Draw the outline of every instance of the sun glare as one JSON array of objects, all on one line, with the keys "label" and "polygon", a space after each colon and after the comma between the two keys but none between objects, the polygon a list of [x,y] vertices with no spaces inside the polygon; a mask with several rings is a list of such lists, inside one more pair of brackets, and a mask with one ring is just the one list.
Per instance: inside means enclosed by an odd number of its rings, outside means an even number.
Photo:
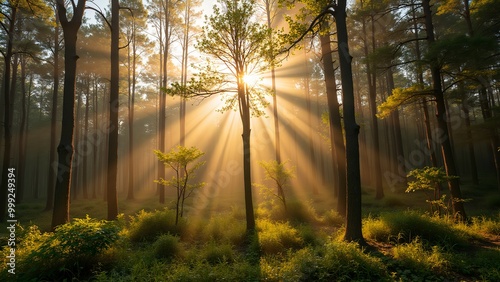
[{"label": "sun glare", "polygon": [[254,86],[256,84],[260,81],[260,77],[258,75],[254,74],[246,74],[243,76],[243,80],[247,85],[252,86]]}]

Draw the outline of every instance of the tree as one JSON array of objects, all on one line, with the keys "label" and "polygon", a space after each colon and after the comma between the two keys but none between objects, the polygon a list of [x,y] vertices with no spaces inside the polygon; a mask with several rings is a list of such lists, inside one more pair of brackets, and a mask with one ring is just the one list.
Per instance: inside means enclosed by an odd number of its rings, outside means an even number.
[{"label": "tree", "polygon": [[[58,153],[57,173],[57,177],[55,189],[54,206],[52,218],[52,229],[69,221],[70,195],[70,183],[74,148],[73,145],[73,136],[75,119],[74,116],[74,108],[76,77],[76,69],[78,57],[76,48],[77,34],[81,26],[85,8],[86,0],[79,0],[72,10],[68,11],[66,7],[66,3],[62,0],[57,0],[56,4],[60,23],[63,30],[64,44],[64,69],[65,71],[64,78],[62,124],[60,141],[57,149]],[[71,20],[68,19],[68,14],[72,14]]]},{"label": "tree", "polygon": [[[432,90],[436,105],[436,116],[438,121],[439,137],[443,159],[447,176],[453,176],[458,175],[454,159],[447,123],[447,113],[442,86],[441,77],[441,72],[437,61],[431,61],[430,66],[433,88]],[[467,219],[462,199],[459,180],[455,178],[448,179],[448,185],[452,199],[453,215],[459,220],[464,221]],[[429,0],[423,0],[422,3],[425,19],[425,25],[427,33],[427,40],[430,48],[432,48],[436,43],[434,35],[434,31],[431,8],[430,5]]]},{"label": "tree", "polygon": [[347,13],[346,12],[346,0],[339,0],[335,8],[334,16],[336,21],[339,58],[341,73],[341,77],[343,100],[344,123],[346,139],[346,159],[347,181],[347,197],[346,230],[344,239],[348,241],[355,241],[361,244],[365,243],[362,233],[361,194],[361,182],[360,173],[358,136],[360,126],[356,123],[355,110],[355,105],[351,64],[352,58],[349,52],[348,38],[346,22]]},{"label": "tree", "polygon": [[[328,120],[330,137],[331,155],[332,162],[338,179],[332,185],[337,197],[337,210],[340,215],[346,216],[346,175],[344,138],[341,118],[339,100],[338,102],[336,75],[334,63],[334,52],[332,48],[330,21],[328,18],[322,18],[315,28],[312,24],[309,29],[319,36],[321,49],[321,58],[323,65],[323,70],[326,89],[328,112]],[[287,19],[291,28],[290,32],[291,36],[292,45],[298,43],[295,37],[301,38],[299,34],[305,34],[308,22],[313,15],[321,14],[325,15],[323,8],[331,2],[327,1],[317,1],[301,0],[306,5],[306,9],[301,9],[301,13],[298,13],[294,21],[289,16]]]},{"label": "tree", "polygon": [[283,205],[285,212],[287,211],[286,197],[286,193],[285,193],[288,189],[290,179],[294,177],[294,170],[292,169],[286,168],[286,162],[279,162],[275,160],[271,161],[263,161],[259,162],[260,166],[264,169],[265,175],[265,180],[270,180],[274,182],[276,186],[276,192],[264,185],[258,184],[254,184],[261,189],[265,196],[269,196],[276,197]]},{"label": "tree", "polygon": [[7,204],[7,180],[8,170],[11,166],[12,130],[14,100],[15,96],[13,89],[15,89],[15,76],[17,72],[17,63],[12,61],[16,52],[15,47],[17,38],[21,32],[18,22],[23,13],[40,18],[48,17],[50,11],[47,7],[46,3],[38,0],[16,0],[2,3],[2,8],[0,12],[0,24],[2,27],[1,31],[6,33],[2,35],[2,41],[5,45],[0,52],[2,54],[4,65],[2,86],[0,92],[0,99],[3,99],[3,117],[2,124],[4,131],[4,151],[2,163],[2,171],[1,176],[2,182],[0,185],[0,221],[4,221]]},{"label": "tree", "polygon": [[113,220],[117,218],[118,214],[117,191],[116,183],[117,179],[118,153],[118,122],[119,100],[119,36],[120,32],[119,25],[119,14],[120,6],[118,0],[111,0],[111,74],[110,91],[109,114],[109,125],[108,132],[109,138],[108,143],[107,184],[107,194],[108,212],[107,216],[108,220]]},{"label": "tree", "polygon": [[154,150],[155,155],[157,156],[158,160],[174,171],[174,175],[169,181],[162,178],[155,181],[157,183],[164,186],[169,186],[175,188],[177,193],[176,202],[176,219],[175,223],[177,226],[179,217],[183,217],[184,207],[185,200],[191,196],[196,190],[204,186],[204,182],[193,184],[189,183],[191,179],[195,178],[196,172],[206,162],[197,160],[205,154],[194,146],[189,148],[182,146],[176,146],[178,147],[167,153],[163,153],[158,150]]},{"label": "tree", "polygon": [[345,132],[346,156],[345,160],[346,168],[346,231],[344,237],[345,241],[354,241],[360,244],[365,244],[362,232],[361,195],[361,184],[359,154],[359,143],[358,138],[360,127],[356,122],[353,80],[351,63],[352,59],[349,49],[346,19],[346,0],[330,1],[313,20],[309,26],[299,37],[295,42],[296,43],[303,39],[307,33],[323,23],[329,16],[333,16],[335,20],[337,32],[337,48],[340,66],[342,91],[343,111],[343,116]]},{"label": "tree", "polygon": [[134,199],[134,188],[135,180],[134,176],[135,172],[134,167],[134,126],[135,104],[137,84],[137,68],[140,61],[140,43],[147,43],[146,37],[144,35],[144,31],[146,28],[146,24],[145,20],[147,16],[146,11],[141,1],[137,1],[133,0],[125,4],[132,13],[127,13],[124,19],[125,33],[129,44],[127,44],[127,62],[128,98],[128,129],[129,133],[128,140],[128,187],[127,200],[131,200]]},{"label": "tree", "polygon": [[[219,0],[219,6],[215,5],[213,9],[213,14],[209,17],[198,45],[199,50],[213,57],[219,65],[208,64],[207,68],[200,74],[198,80],[192,79],[185,89],[188,96],[208,96],[222,93],[226,93],[226,106],[221,110],[227,110],[236,107],[239,111],[243,129],[242,137],[243,141],[244,187],[247,231],[252,232],[255,228],[251,181],[250,150],[251,115],[259,116],[263,114],[262,107],[267,104],[263,95],[267,92],[256,85],[249,85],[245,77],[258,74],[267,68],[263,58],[270,58],[270,50],[268,42],[270,30],[260,24],[252,22],[254,16],[254,0],[237,1],[227,0]],[[184,88],[174,84],[174,88]]]},{"label": "tree", "polygon": [[53,46],[52,50],[53,58],[53,87],[52,98],[51,113],[50,136],[49,162],[47,184],[47,196],[45,210],[47,211],[52,210],[54,198],[54,187],[56,174],[52,165],[55,162],[56,144],[57,116],[58,99],[59,95],[60,69],[59,60],[61,47],[59,42],[60,30],[57,8],[55,10],[55,16]]}]

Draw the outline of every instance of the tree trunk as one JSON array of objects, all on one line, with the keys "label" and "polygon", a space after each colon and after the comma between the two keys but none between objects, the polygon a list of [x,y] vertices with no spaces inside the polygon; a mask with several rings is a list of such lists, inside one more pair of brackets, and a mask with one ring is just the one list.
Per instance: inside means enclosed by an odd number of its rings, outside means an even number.
[{"label": "tree trunk", "polygon": [[117,191],[117,176],[118,154],[118,122],[119,100],[119,32],[119,0],[112,0],[111,5],[111,13],[112,17],[111,22],[112,29],[111,34],[111,72],[110,95],[109,118],[109,138],[107,180],[107,202],[108,206],[107,219],[112,220],[116,219],[118,214]]},{"label": "tree trunk", "polygon": [[26,98],[27,93],[26,88],[26,58],[24,55],[21,59],[21,117],[19,131],[19,140],[18,169],[18,173],[16,176],[18,180],[17,187],[16,203],[21,203],[24,197],[25,189],[25,179],[26,157],[26,135],[27,121]]},{"label": "tree trunk", "polygon": [[[250,164],[251,157],[250,134],[251,130],[250,125],[250,110],[249,99],[245,83],[242,81],[238,81],[238,97],[240,105],[240,112],[243,128],[242,138],[243,140],[243,153],[244,175],[244,185],[245,205],[246,215],[247,233],[252,233],[255,229],[255,219],[253,207],[252,187],[251,178],[251,162]],[[243,75],[239,75],[237,79],[241,80],[243,79]],[[243,72],[239,72],[242,74]]]},{"label": "tree trunk", "polygon": [[[440,69],[433,61],[431,64],[431,73],[433,84],[433,88],[436,105],[436,114],[438,122],[439,136],[438,142],[440,142],[444,164],[447,176],[456,176],[457,174],[450,137],[447,125],[447,114],[444,96],[442,89]],[[453,214],[459,220],[464,221],[467,219],[462,199],[459,180],[454,178],[447,181],[452,200]],[[431,10],[429,0],[423,0],[422,3],[425,19],[425,25],[427,32],[427,40],[431,46],[435,43]]]},{"label": "tree trunk", "polygon": [[52,104],[51,112],[50,135],[49,163],[48,169],[47,196],[45,208],[45,212],[46,211],[52,210],[54,203],[54,188],[55,182],[56,172],[53,165],[55,162],[56,147],[57,113],[59,90],[59,19],[57,11],[56,14],[56,20],[54,32],[54,51],[53,55],[54,59],[53,72],[53,81]]},{"label": "tree trunk", "polygon": [[83,198],[88,200],[88,165],[87,167],[88,159],[88,153],[90,149],[90,143],[88,137],[89,116],[90,96],[90,76],[87,75],[85,78],[86,82],[85,99],[85,118],[84,123],[83,142],[84,146],[82,146],[83,150],[82,154],[83,160],[82,167],[83,165],[82,176],[82,182]]},{"label": "tree trunk", "polygon": [[[333,168],[337,168],[338,181],[334,184],[338,185],[337,212],[342,216],[346,217],[346,177],[345,148],[341,121],[340,112],[340,108],[337,95],[337,87],[335,79],[335,70],[333,64],[330,37],[329,35],[320,35],[323,66],[325,79],[327,98],[329,117],[330,142],[332,150],[332,162]],[[329,23],[325,21],[322,25],[325,30],[329,30],[330,28]]]},{"label": "tree trunk", "polygon": [[[370,110],[371,126],[373,146],[372,157],[372,162],[373,164],[370,170],[373,174],[374,180],[374,184],[376,192],[375,199],[381,199],[384,197],[384,193],[382,183],[382,175],[380,157],[379,131],[378,122],[376,115],[377,110],[376,101],[376,76],[375,67],[370,65],[368,58],[369,53],[368,48],[368,41],[366,29],[365,25],[365,21],[363,18],[363,32],[365,41],[364,46],[364,50],[366,61],[367,76],[368,86],[369,94],[368,92]],[[374,35],[373,37],[374,29],[374,21],[372,17],[372,41],[374,41]],[[373,47],[376,42],[372,42]]]},{"label": "tree trunk", "polygon": [[[54,229],[59,225],[69,222],[70,196],[71,178],[74,148],[73,145],[73,138],[75,119],[74,113],[75,107],[74,103],[75,97],[77,55],[76,51],[77,33],[80,26],[83,13],[82,10],[78,21],[78,14],[75,14],[69,23],[66,19],[66,12],[62,0],[58,0],[58,10],[64,35],[65,49],[65,62],[65,70],[63,98],[62,124],[60,141],[57,149],[58,153],[57,174],[55,189],[54,205],[52,219],[52,229]],[[83,9],[80,5],[86,0],[80,0],[77,7]]]},{"label": "tree trunk", "polygon": [[355,241],[361,244],[365,244],[362,232],[361,193],[360,166],[359,159],[359,149],[358,136],[360,128],[355,119],[355,105],[351,63],[352,58],[349,52],[347,28],[346,23],[346,0],[339,0],[335,14],[337,30],[339,59],[340,65],[343,97],[344,123],[346,138],[346,160],[347,182],[347,200],[346,229],[344,237],[345,241]]}]

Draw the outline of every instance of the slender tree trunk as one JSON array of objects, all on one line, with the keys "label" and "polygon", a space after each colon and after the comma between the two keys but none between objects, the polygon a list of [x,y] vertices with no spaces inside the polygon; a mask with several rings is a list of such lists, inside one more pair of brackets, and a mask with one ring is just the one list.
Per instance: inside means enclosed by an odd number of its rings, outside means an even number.
[{"label": "slender tree trunk", "polygon": [[[376,78],[375,67],[370,64],[368,59],[366,63],[367,73],[367,77],[369,94],[368,95],[369,98],[371,125],[373,146],[372,159],[373,164],[371,169],[369,169],[373,172],[374,182],[376,193],[375,199],[381,199],[384,197],[384,193],[382,183],[382,175],[380,157],[379,131],[378,122],[376,115],[377,110],[376,101]],[[363,32],[365,40],[364,49],[365,56],[367,59],[369,54],[367,41],[368,41],[366,29],[365,25],[365,21],[363,18]],[[374,41],[374,31],[373,29],[374,25],[374,21],[372,16],[372,41]],[[376,42],[372,42],[373,47]]]},{"label": "slender tree trunk", "polygon": [[355,241],[361,244],[365,244],[362,232],[361,193],[361,188],[358,135],[360,128],[355,119],[355,105],[351,63],[352,57],[349,52],[348,38],[346,22],[346,0],[339,0],[334,15],[336,20],[339,58],[341,73],[342,90],[343,94],[344,124],[346,137],[346,160],[347,182],[347,200],[346,229],[344,237],[345,241]]},{"label": "slender tree trunk", "polygon": [[88,136],[89,117],[90,95],[90,76],[87,75],[85,79],[86,81],[85,100],[85,118],[84,125],[83,142],[84,146],[81,147],[86,151],[82,152],[83,160],[82,167],[83,165],[82,176],[82,182],[83,198],[88,200],[88,164],[87,166],[88,160],[88,153],[87,153],[90,149],[90,144]]},{"label": "slender tree trunk", "polygon": [[247,233],[252,233],[255,229],[255,219],[253,207],[252,187],[251,178],[251,157],[250,134],[251,130],[250,125],[250,114],[249,95],[247,91],[245,83],[242,81],[244,72],[240,70],[238,78],[238,98],[240,105],[240,112],[243,128],[242,138],[243,140],[243,153],[244,175],[244,187],[245,203],[246,217]]},{"label": "slender tree trunk", "polygon": [[118,154],[118,122],[119,100],[119,19],[119,0],[112,0],[111,5],[111,24],[112,28],[111,35],[111,72],[110,95],[109,118],[109,136],[107,180],[107,198],[108,210],[107,219],[112,220],[116,219],[118,214],[117,191],[117,176]]},{"label": "slender tree trunk", "polygon": [[53,70],[53,81],[52,104],[51,113],[50,136],[49,163],[48,169],[47,196],[45,208],[45,212],[46,211],[52,210],[54,203],[54,193],[55,179],[57,171],[56,171],[54,166],[56,155],[56,147],[57,113],[59,90],[59,19],[57,11],[56,14],[56,20],[54,32],[54,44],[53,63],[54,61]]},{"label": "slender tree trunk", "polygon": [[74,150],[73,165],[72,172],[71,187],[72,199],[75,200],[77,199],[80,187],[79,184],[79,176],[81,167],[78,165],[81,161],[82,154],[80,154],[80,148],[76,145],[80,144],[81,140],[80,133],[81,135],[81,122],[80,124],[81,117],[81,113],[82,101],[80,93],[76,94],[77,98],[76,110],[76,117],[74,126],[75,130],[74,139]]},{"label": "slender tree trunk", "polygon": [[98,127],[99,129],[98,122],[98,112],[97,85],[97,81],[94,77],[93,93],[92,97],[93,103],[93,127],[94,125],[93,132],[94,130],[93,137],[93,166],[92,195],[92,199],[97,199],[97,186],[101,186],[100,178],[100,174],[98,168],[98,162],[97,164],[98,158],[98,143],[101,144],[96,140],[100,140],[101,136],[99,134]]},{"label": "slender tree trunk", "polygon": [[[132,55],[130,55],[130,47],[128,50],[129,72],[128,77],[129,83],[129,92],[128,115],[129,120],[128,124],[129,128],[128,153],[129,154],[128,173],[129,180],[128,187],[127,200],[134,200],[134,160],[135,162],[134,153],[134,118],[135,96],[136,72],[136,53],[135,24],[132,37],[133,36],[131,44],[132,44]],[[130,74],[130,69],[132,72],[132,77]],[[132,64],[129,62],[132,58]]]},{"label": "slender tree trunk", "polygon": [[85,6],[85,0],[79,0],[78,5],[74,11],[71,21],[67,21],[66,11],[63,0],[57,0],[57,6],[62,28],[63,28],[65,47],[65,69],[62,122],[61,135],[59,144],[57,149],[58,153],[58,161],[57,176],[55,188],[54,206],[52,220],[52,229],[69,221],[70,197],[71,174],[73,157],[73,142],[74,120],[74,106],[76,79],[76,69],[78,56],[76,51],[77,33],[81,25]]},{"label": "slender tree trunk", "polygon": [[[336,173],[339,179],[333,184],[338,186],[337,211],[341,216],[346,216],[346,165],[345,161],[346,157],[343,133],[340,114],[340,108],[337,95],[337,87],[335,75],[335,70],[333,64],[330,36],[328,35],[320,35],[322,53],[322,57],[326,88],[329,117],[330,144],[332,149],[332,161],[333,169],[337,169]],[[325,30],[329,30],[330,28],[329,23],[325,21],[322,25]]]},{"label": "slender tree trunk", "polygon": [[25,191],[25,179],[26,157],[26,125],[27,121],[26,100],[27,91],[26,90],[26,58],[27,57],[23,56],[20,61],[21,69],[21,77],[20,81],[21,89],[21,116],[19,130],[19,141],[18,164],[18,172],[16,176],[18,180],[16,187],[17,189],[16,202],[20,204],[23,200]]},{"label": "slender tree trunk", "polygon": [[[438,142],[440,143],[447,176],[456,176],[457,174],[450,137],[448,130],[446,118],[447,113],[441,81],[440,69],[435,63],[431,63],[431,73],[433,84],[433,88],[436,105],[436,114],[438,122],[439,136]],[[455,178],[448,180],[448,186],[451,194],[452,200],[453,213],[456,218],[462,221],[467,219],[462,199],[459,181]],[[427,32],[427,38],[428,42],[431,46],[435,43],[431,9],[430,6],[430,0],[423,0],[422,3],[425,19],[425,25]]]}]

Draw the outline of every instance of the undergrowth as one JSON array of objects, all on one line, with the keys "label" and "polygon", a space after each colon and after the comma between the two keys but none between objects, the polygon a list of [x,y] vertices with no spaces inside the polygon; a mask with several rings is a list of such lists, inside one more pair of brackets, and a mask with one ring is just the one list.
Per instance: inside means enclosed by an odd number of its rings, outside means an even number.
[{"label": "undergrowth", "polygon": [[[344,220],[331,210],[321,214],[309,205],[298,206],[301,210],[280,219],[270,209],[262,208],[258,213],[256,233],[247,234],[243,215],[235,209],[208,218],[196,220],[183,220],[175,226],[175,213],[167,209],[156,211],[142,211],[130,217],[128,222],[121,220],[117,222],[100,221],[92,218],[78,219],[60,227],[54,232],[43,233],[35,226],[23,227],[18,225],[18,234],[16,280],[23,281],[91,280],[96,281],[427,281],[464,280],[500,281],[500,274],[497,263],[500,259],[500,249],[496,246],[480,248],[473,244],[486,236],[498,236],[499,222],[498,218],[472,217],[470,224],[457,224],[450,219],[431,216],[414,212],[384,213],[377,217],[366,218],[363,223],[363,234],[370,244],[387,246],[381,249],[372,247],[365,249],[356,244],[341,241]],[[5,258],[9,251],[5,246],[2,255],[4,261],[0,268],[0,281],[9,281]]]}]

